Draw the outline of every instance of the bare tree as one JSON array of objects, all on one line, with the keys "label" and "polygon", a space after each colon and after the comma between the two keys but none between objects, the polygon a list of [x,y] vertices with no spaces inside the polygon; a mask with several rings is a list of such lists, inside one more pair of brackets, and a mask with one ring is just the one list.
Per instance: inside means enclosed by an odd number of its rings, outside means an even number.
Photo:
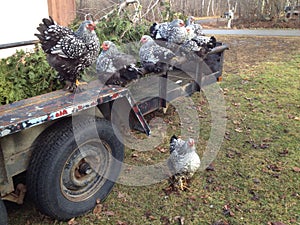
[{"label": "bare tree", "polygon": [[[137,7],[133,10],[140,10],[141,17],[150,21],[160,21],[172,19],[172,12],[179,12],[186,16],[192,15],[197,16],[211,16],[222,15],[230,10],[234,10],[234,11],[238,17],[250,20],[254,20],[268,17],[275,19],[282,15],[284,6],[289,5],[293,6],[299,4],[299,0],[139,0],[141,7],[137,8]],[[84,15],[89,12],[100,18],[116,8],[121,3],[128,2],[125,0],[76,0],[77,4],[77,15]]]}]

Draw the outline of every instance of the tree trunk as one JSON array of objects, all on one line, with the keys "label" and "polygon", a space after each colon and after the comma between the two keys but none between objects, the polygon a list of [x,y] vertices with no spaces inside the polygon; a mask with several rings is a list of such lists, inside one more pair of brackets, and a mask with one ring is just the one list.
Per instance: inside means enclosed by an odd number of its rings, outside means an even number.
[{"label": "tree trunk", "polygon": [[204,10],[205,0],[202,0],[201,7],[201,16],[205,15],[204,14]]},{"label": "tree trunk", "polygon": [[215,0],[212,0],[212,8],[211,6],[212,11],[212,15],[215,16],[215,3],[214,5]]}]

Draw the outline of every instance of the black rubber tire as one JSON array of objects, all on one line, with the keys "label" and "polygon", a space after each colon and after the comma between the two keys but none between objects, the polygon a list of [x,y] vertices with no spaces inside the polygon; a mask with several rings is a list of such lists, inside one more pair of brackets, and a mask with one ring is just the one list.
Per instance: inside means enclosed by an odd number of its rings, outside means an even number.
[{"label": "black rubber tire", "polygon": [[[27,172],[27,184],[29,195],[32,198],[40,212],[52,218],[65,221],[71,218],[79,216],[93,209],[98,201],[104,201],[112,189],[116,180],[119,175],[124,157],[124,145],[116,136],[110,122],[104,119],[84,116],[79,118],[70,118],[59,121],[49,127],[39,135],[33,145],[33,151]],[[82,168],[87,165],[94,169],[85,169],[85,174]],[[89,165],[94,161],[94,166],[98,168],[97,171]],[[102,176],[101,171],[105,171],[105,176]],[[85,163],[88,158],[89,164]],[[79,150],[78,146],[81,146]]]},{"label": "black rubber tire", "polygon": [[2,200],[0,198],[0,225],[6,225],[8,224],[8,220],[6,208]]}]

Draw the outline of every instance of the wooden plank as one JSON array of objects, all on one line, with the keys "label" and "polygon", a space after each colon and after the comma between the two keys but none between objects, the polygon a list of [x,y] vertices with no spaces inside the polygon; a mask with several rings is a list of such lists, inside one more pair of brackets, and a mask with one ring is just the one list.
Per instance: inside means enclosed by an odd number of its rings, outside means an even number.
[{"label": "wooden plank", "polygon": [[61,90],[56,91],[41,95],[26,99],[10,104],[0,106],[0,138],[10,134],[15,133],[28,128],[71,115],[78,112],[100,105],[107,102],[113,101],[119,98],[126,98],[130,106],[133,110],[142,127],[147,135],[150,135],[150,130],[139,109],[131,95],[128,89],[117,86],[111,87],[101,87],[97,81],[88,83],[85,91],[76,94]]},{"label": "wooden plank", "polygon": [[74,94],[66,91],[60,90],[37,96],[9,104],[0,106],[0,137],[6,136],[8,134],[14,133],[45,122],[55,120],[69,115],[95,106],[104,102],[111,101],[117,98],[123,97],[127,97],[128,93],[127,89],[117,87],[115,88],[104,88],[100,90],[96,85],[83,92]]},{"label": "wooden plank", "polygon": [[67,26],[75,19],[76,15],[76,7],[75,0],[48,0],[48,10],[49,14],[58,24],[63,26]]}]

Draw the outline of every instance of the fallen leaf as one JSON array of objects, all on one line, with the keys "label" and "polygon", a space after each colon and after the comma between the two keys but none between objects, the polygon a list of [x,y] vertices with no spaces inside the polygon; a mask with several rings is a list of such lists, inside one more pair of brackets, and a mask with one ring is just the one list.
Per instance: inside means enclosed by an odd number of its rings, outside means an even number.
[{"label": "fallen leaf", "polygon": [[241,133],[243,132],[242,128],[236,128],[235,131]]},{"label": "fallen leaf", "polygon": [[298,167],[293,167],[293,171],[296,172],[300,172],[300,168]]},{"label": "fallen leaf", "polygon": [[281,156],[283,157],[287,155],[288,155],[289,151],[286,149],[284,150],[283,151],[278,153],[280,157]]},{"label": "fallen leaf", "polygon": [[237,107],[241,105],[240,103],[232,103],[233,105]]},{"label": "fallen leaf", "polygon": [[261,149],[265,149],[269,147],[271,145],[263,143],[259,145],[261,146],[260,147]]},{"label": "fallen leaf", "polygon": [[260,196],[255,192],[254,191],[250,191],[250,194],[254,195],[251,197],[251,200],[255,201],[259,201],[260,200]]},{"label": "fallen leaf", "polygon": [[157,146],[157,150],[162,153],[164,153],[168,151],[168,148],[158,147]]},{"label": "fallen leaf", "polygon": [[274,140],[271,138],[265,138],[261,141],[266,142],[272,142]]},{"label": "fallen leaf", "polygon": [[127,223],[119,220],[117,221],[117,225],[127,225]]},{"label": "fallen leaf", "polygon": [[256,184],[257,184],[261,183],[260,179],[257,178],[253,178],[253,182]]},{"label": "fallen leaf", "polygon": [[114,216],[116,214],[112,211],[106,211],[102,213],[105,215],[110,216]]},{"label": "fallen leaf", "polygon": [[216,222],[215,222],[212,224],[210,225],[229,225],[229,223],[225,221],[221,220]]},{"label": "fallen leaf", "polygon": [[224,138],[227,140],[231,140],[230,133],[231,132],[225,132],[225,134]]},{"label": "fallen leaf", "polygon": [[94,208],[93,210],[93,214],[96,215],[98,215],[102,212],[103,206],[102,204],[97,204]]},{"label": "fallen leaf", "polygon": [[134,153],[130,156],[133,158],[137,158],[138,156],[138,154]]},{"label": "fallen leaf", "polygon": [[300,117],[294,117],[295,120],[300,121]]},{"label": "fallen leaf", "polygon": [[215,168],[213,163],[211,163],[206,169],[206,171],[215,171]]},{"label": "fallen leaf", "polygon": [[271,222],[271,225],[287,225],[281,222]]},{"label": "fallen leaf", "polygon": [[154,220],[157,219],[153,216],[151,215],[147,218],[150,220]]},{"label": "fallen leaf", "polygon": [[240,121],[234,120],[231,122],[236,125],[240,125],[242,123]]},{"label": "fallen leaf", "polygon": [[156,219],[152,214],[150,211],[147,211],[145,214],[146,218],[150,220],[155,220]]},{"label": "fallen leaf", "polygon": [[230,152],[228,153],[226,153],[226,157],[230,158],[234,158],[234,154]]},{"label": "fallen leaf", "polygon": [[125,193],[119,192],[118,193],[118,198],[123,198],[127,195]]},{"label": "fallen leaf", "polygon": [[267,168],[275,172],[279,172],[284,168],[277,166],[279,165],[273,164],[271,164],[267,166]]},{"label": "fallen leaf", "polygon": [[194,201],[197,199],[197,196],[193,195],[191,196],[189,196],[189,200]]},{"label": "fallen leaf", "polygon": [[184,220],[186,219],[182,216],[175,216],[174,219],[178,221],[179,221],[179,223],[180,225],[184,225]]},{"label": "fallen leaf", "polygon": [[74,218],[73,218],[68,221],[68,225],[74,225],[78,224],[78,222],[74,220],[76,219]]},{"label": "fallen leaf", "polygon": [[233,211],[232,213],[232,210],[231,210],[229,205],[224,205],[223,210],[224,215],[227,216],[233,217],[235,215]]},{"label": "fallen leaf", "polygon": [[167,225],[171,224],[170,219],[166,216],[162,216],[160,219],[160,220],[163,224]]}]

